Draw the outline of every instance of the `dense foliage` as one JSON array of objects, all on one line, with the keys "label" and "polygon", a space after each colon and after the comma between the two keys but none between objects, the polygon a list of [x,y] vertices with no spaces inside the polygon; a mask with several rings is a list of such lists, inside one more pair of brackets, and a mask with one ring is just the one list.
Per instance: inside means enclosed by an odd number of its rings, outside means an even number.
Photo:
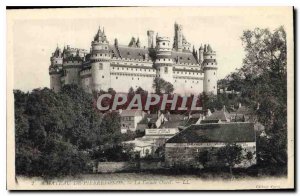
[{"label": "dense foliage", "polygon": [[[90,168],[90,159],[106,160],[124,158],[123,151],[119,144],[122,142],[122,136],[120,132],[120,118],[118,113],[111,112],[104,114],[99,113],[94,107],[92,96],[86,93],[76,86],[65,85],[60,93],[55,93],[47,88],[34,90],[30,93],[24,93],[18,90],[14,91],[15,103],[15,125],[16,153],[16,173],[24,175],[54,176],[65,175],[71,175],[84,172]],[[115,154],[112,158],[112,150]]]},{"label": "dense foliage", "polygon": [[267,166],[282,165],[287,165],[287,58],[286,37],[285,28],[281,27],[272,32],[267,29],[262,29],[248,30],[243,32],[242,40],[246,54],[242,68],[229,75],[224,79],[219,81],[218,86],[221,88],[226,87],[228,92],[230,91],[238,93],[221,93],[217,96],[205,95],[201,95],[206,109],[220,109],[225,105],[230,110],[232,106],[242,103],[252,109],[257,121],[261,123],[265,126],[265,134],[261,135],[257,134],[257,150],[258,164]]}]

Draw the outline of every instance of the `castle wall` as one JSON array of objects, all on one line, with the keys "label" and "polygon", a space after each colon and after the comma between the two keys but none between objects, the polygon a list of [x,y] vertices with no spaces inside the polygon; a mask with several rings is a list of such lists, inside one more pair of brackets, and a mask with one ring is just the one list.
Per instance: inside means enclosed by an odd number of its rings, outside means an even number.
[{"label": "castle wall", "polygon": [[149,92],[153,92],[152,87],[153,81],[156,75],[156,70],[151,66],[153,65],[151,61],[132,61],[114,60],[111,64],[110,72],[111,76],[111,87],[118,92],[128,92],[131,86],[134,89],[140,87]]},{"label": "castle wall", "polygon": [[92,93],[92,84],[91,69],[86,69],[88,70],[82,70],[80,73],[81,82],[81,86],[85,92],[90,93]]},{"label": "castle wall", "polygon": [[54,74],[51,74],[50,77],[50,89],[51,89],[55,92],[59,92],[61,89],[61,78],[60,80],[61,75],[58,73]]}]

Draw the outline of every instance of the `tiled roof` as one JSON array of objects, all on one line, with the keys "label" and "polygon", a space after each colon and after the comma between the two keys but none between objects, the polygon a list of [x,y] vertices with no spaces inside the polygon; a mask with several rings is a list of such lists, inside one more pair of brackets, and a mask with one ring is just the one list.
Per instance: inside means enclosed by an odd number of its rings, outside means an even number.
[{"label": "tiled roof", "polygon": [[110,45],[110,51],[114,53],[112,54],[116,56],[114,57],[120,58],[137,59],[141,60],[145,59],[145,55],[146,53],[149,57],[149,53],[148,48],[144,48],[132,47],[118,45],[117,47],[114,45]]},{"label": "tiled roof", "polygon": [[174,62],[182,63],[186,63],[197,64],[197,61],[191,52],[184,52],[172,51],[172,57]]},{"label": "tiled roof", "polygon": [[217,142],[224,142],[228,143],[233,142],[255,142],[255,138],[254,123],[215,123],[213,124],[206,124],[192,125],[182,131],[167,141],[167,143],[196,143]]}]

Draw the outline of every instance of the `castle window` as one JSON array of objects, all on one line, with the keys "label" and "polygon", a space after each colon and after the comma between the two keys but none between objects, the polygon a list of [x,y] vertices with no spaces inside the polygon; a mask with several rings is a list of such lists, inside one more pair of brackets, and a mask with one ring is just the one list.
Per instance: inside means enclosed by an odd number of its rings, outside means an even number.
[{"label": "castle window", "polygon": [[168,69],[169,68],[165,67],[164,72],[167,73],[168,73]]},{"label": "castle window", "polygon": [[215,90],[215,85],[214,88]]},{"label": "castle window", "polygon": [[104,76],[101,77],[104,78]]},{"label": "castle window", "polygon": [[165,42],[163,42],[163,45],[165,45]]},{"label": "castle window", "polygon": [[133,80],[134,80],[133,76],[132,79]]},{"label": "castle window", "polygon": [[207,81],[210,82],[210,80]]},{"label": "castle window", "polygon": [[101,63],[99,63],[99,70],[103,70],[103,64]]},{"label": "castle window", "polygon": [[212,59],[212,56],[211,57]]},{"label": "castle window", "polygon": [[215,76],[215,71],[214,74]]},{"label": "castle window", "polygon": [[139,81],[139,78],[138,79]]},{"label": "castle window", "polygon": [[118,79],[118,77],[115,78]]}]

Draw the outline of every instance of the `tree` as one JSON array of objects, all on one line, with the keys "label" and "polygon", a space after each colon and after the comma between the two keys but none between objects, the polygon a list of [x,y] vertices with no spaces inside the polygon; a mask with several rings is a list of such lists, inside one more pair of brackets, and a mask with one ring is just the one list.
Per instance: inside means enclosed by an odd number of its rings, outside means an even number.
[{"label": "tree", "polygon": [[[121,144],[122,140],[120,129],[120,118],[119,113],[109,112],[104,115],[97,110],[94,104],[93,96],[85,92],[76,85],[65,85],[60,93],[55,93],[49,89],[35,89],[29,93],[24,93],[18,90],[14,90],[15,106],[15,127],[16,133],[15,137],[16,145],[16,174],[21,175],[51,177],[69,175],[75,175],[79,173],[83,173],[90,169],[89,162],[93,159],[107,159],[112,157],[117,160],[126,159],[122,150]],[[106,153],[101,153],[100,147],[105,147]],[[110,154],[116,152],[113,156]]]},{"label": "tree", "polygon": [[205,150],[201,151],[198,153],[197,160],[201,163],[204,168],[206,167],[209,160],[209,154],[208,150]]},{"label": "tree", "polygon": [[[227,87],[232,90],[240,91],[240,95],[233,98],[233,100],[240,102],[247,106],[255,112],[256,120],[264,125],[266,136],[262,137],[258,135],[257,140],[257,150],[258,163],[265,165],[272,166],[276,165],[287,166],[287,56],[286,33],[283,27],[279,27],[272,32],[268,29],[261,29],[257,28],[253,30],[245,30],[241,38],[244,48],[246,54],[244,59],[242,68],[231,74],[221,81],[222,85]],[[221,100],[224,105],[232,103],[230,99],[227,100],[222,98]]]},{"label": "tree", "polygon": [[156,77],[153,81],[153,82],[152,86],[155,91],[156,94],[161,95],[162,93],[171,94],[173,93],[174,89],[173,85],[169,82],[168,82],[161,78]]},{"label": "tree", "polygon": [[217,152],[217,157],[219,161],[225,164],[225,166],[227,166],[229,167],[231,176],[233,177],[232,168],[237,165],[240,164],[243,159],[244,158],[242,153],[243,149],[240,145],[234,143],[232,144],[227,144],[223,147],[220,147]]}]

